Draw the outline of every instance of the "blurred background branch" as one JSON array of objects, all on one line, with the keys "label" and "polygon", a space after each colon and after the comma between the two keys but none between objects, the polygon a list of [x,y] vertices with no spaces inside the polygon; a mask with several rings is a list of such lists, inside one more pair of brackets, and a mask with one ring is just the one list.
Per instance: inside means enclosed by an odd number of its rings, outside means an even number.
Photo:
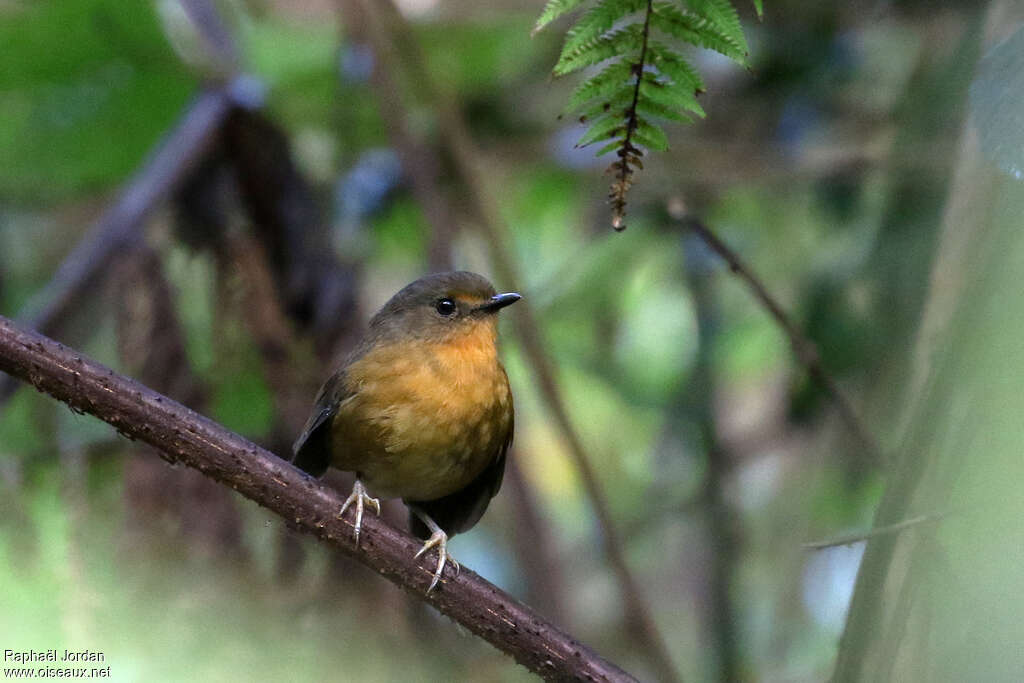
[{"label": "blurred background branch", "polygon": [[684,219],[684,224],[726,262],[733,273],[747,284],[755,298],[771,316],[788,338],[794,354],[814,380],[826,393],[847,428],[858,443],[860,453],[871,465],[880,466],[885,462],[877,443],[856,413],[851,402],[842,391],[836,381],[823,367],[820,355],[814,344],[796,325],[747,264],[698,218],[690,216]]},{"label": "blurred background branch", "polygon": [[[144,221],[158,205],[173,193],[203,159],[215,142],[232,107],[236,105],[230,87],[221,87],[200,93],[189,107],[176,128],[172,131],[147,163],[124,189],[118,199],[63,261],[48,284],[28,301],[19,316],[27,325],[45,334],[55,335],[59,325],[69,317],[82,302],[82,297],[90,295],[115,258],[123,258],[142,241],[141,229]],[[0,380],[0,406],[8,399],[18,384],[4,375]]]}]

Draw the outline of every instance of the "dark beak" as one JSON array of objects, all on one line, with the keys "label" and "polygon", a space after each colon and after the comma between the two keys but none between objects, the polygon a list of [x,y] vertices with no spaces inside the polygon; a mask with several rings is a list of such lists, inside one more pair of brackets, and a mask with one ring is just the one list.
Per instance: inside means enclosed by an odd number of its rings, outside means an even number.
[{"label": "dark beak", "polygon": [[502,293],[494,296],[487,302],[477,307],[478,311],[493,313],[516,302],[522,298],[520,294],[516,293]]}]

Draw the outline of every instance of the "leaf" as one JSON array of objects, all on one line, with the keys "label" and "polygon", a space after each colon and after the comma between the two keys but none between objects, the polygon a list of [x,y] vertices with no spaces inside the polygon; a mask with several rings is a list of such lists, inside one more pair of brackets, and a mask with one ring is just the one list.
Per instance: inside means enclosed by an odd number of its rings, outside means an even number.
[{"label": "leaf", "polygon": [[692,92],[704,92],[704,85],[700,76],[685,59],[657,41],[649,41],[648,47],[651,57],[649,63],[674,82],[677,86],[687,88]]},{"label": "leaf", "polygon": [[627,61],[618,61],[608,65],[599,73],[580,84],[571,95],[567,107],[567,111],[574,111],[594,98],[606,97],[617,91],[624,83],[633,78],[633,71],[632,64]]},{"label": "leaf", "polygon": [[101,193],[123,181],[142,161],[177,118],[197,85],[165,41],[152,4],[115,0],[77,0],[73,2],[36,2],[0,11],[0,202],[63,202],[86,193]]},{"label": "leaf", "polygon": [[617,21],[646,7],[646,0],[602,0],[595,7],[581,17],[579,21],[568,31],[563,53],[574,51],[589,41],[599,37],[611,29]]},{"label": "leaf", "polygon": [[752,0],[757,13],[758,19],[761,20],[763,19],[763,7],[762,0]]},{"label": "leaf", "polygon": [[605,140],[611,137],[615,137],[625,130],[626,123],[623,117],[615,115],[606,115],[596,121],[578,142],[576,146],[581,148],[597,142]]},{"label": "leaf", "polygon": [[705,113],[692,92],[685,88],[673,87],[661,82],[651,73],[644,73],[643,80],[642,95],[645,99],[649,99],[666,108],[681,111],[689,111],[703,118]]},{"label": "leaf", "polygon": [[595,99],[592,104],[581,112],[581,116],[585,119],[593,119],[600,115],[605,113],[612,114],[619,112],[625,118],[627,110],[632,103],[636,87],[634,83],[625,83],[619,87],[619,90],[607,97]]},{"label": "leaf", "polygon": [[[682,113],[678,108],[672,107],[668,107],[648,97],[642,96],[637,100],[637,111],[649,115],[684,123],[692,121],[692,118]],[[646,91],[646,88],[641,89]]]},{"label": "leaf", "polygon": [[584,2],[584,0],[549,0],[544,8],[533,29],[532,34],[536,34],[551,22],[571,11]]},{"label": "leaf", "polygon": [[596,152],[595,156],[599,157],[612,151],[617,150],[621,147],[623,141],[617,139],[607,144]]},{"label": "leaf", "polygon": [[589,42],[572,52],[563,51],[553,71],[556,76],[561,76],[591,65],[596,64],[614,57],[624,57],[633,53],[639,49],[642,43],[642,26],[638,24],[633,24]]},{"label": "leaf", "polygon": [[690,7],[694,14],[707,20],[713,24],[732,40],[742,47],[743,54],[747,54],[747,48],[737,12],[729,0],[685,0],[686,4]]},{"label": "leaf", "polygon": [[651,19],[651,25],[667,34],[691,44],[713,50],[731,58],[738,63],[745,64],[747,51],[745,40],[738,40],[713,22],[705,18],[682,12],[674,6],[667,3],[654,3]]},{"label": "leaf", "polygon": [[668,148],[668,140],[666,135],[662,129],[658,125],[650,123],[643,119],[638,119],[636,127],[632,135],[632,139],[639,145],[658,151],[666,151]]}]

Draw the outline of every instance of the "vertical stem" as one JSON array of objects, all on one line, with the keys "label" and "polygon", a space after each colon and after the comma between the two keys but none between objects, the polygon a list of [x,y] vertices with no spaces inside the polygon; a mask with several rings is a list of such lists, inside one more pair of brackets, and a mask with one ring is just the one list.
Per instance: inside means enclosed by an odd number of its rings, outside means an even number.
[{"label": "vertical stem", "polygon": [[712,271],[698,249],[693,249],[699,237],[687,233],[685,247],[687,277],[694,299],[698,328],[698,351],[694,374],[689,383],[688,395],[698,402],[695,409],[700,427],[700,436],[707,460],[707,468],[702,495],[706,517],[711,555],[709,579],[711,633],[714,637],[718,679],[725,683],[740,680],[740,664],[733,603],[731,595],[734,573],[738,555],[738,542],[735,519],[724,493],[730,467],[727,454],[718,439],[714,405],[715,385],[713,358],[714,343],[718,326],[718,318]]}]

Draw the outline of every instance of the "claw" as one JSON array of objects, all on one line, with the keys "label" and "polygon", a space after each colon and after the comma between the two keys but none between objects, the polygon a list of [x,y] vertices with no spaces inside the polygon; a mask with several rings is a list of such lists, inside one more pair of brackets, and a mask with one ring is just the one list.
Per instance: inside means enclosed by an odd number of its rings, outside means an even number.
[{"label": "claw", "polygon": [[454,565],[458,566],[458,564],[447,552],[447,543],[448,537],[442,530],[437,529],[423,545],[413,558],[417,559],[428,550],[437,545],[439,557],[437,567],[433,575],[431,583],[426,592],[429,594],[435,588],[441,577],[447,560],[451,559]]},{"label": "claw", "polygon": [[426,592],[428,594],[432,592],[441,578],[445,565],[449,561],[454,565],[457,576],[461,569],[459,564],[447,551],[448,535],[426,514],[418,508],[410,506],[412,510],[424,523],[433,534],[424,543],[413,559],[417,559],[428,550],[437,546],[439,555],[438,563],[431,582]]},{"label": "claw", "polygon": [[364,509],[364,504],[373,507],[379,517],[381,511],[379,499],[371,497],[368,495],[364,486],[359,479],[356,479],[352,492],[344,502],[337,516],[340,520],[350,505],[354,502],[356,511],[356,518],[354,526],[354,534],[356,546],[358,548],[362,521]]}]

